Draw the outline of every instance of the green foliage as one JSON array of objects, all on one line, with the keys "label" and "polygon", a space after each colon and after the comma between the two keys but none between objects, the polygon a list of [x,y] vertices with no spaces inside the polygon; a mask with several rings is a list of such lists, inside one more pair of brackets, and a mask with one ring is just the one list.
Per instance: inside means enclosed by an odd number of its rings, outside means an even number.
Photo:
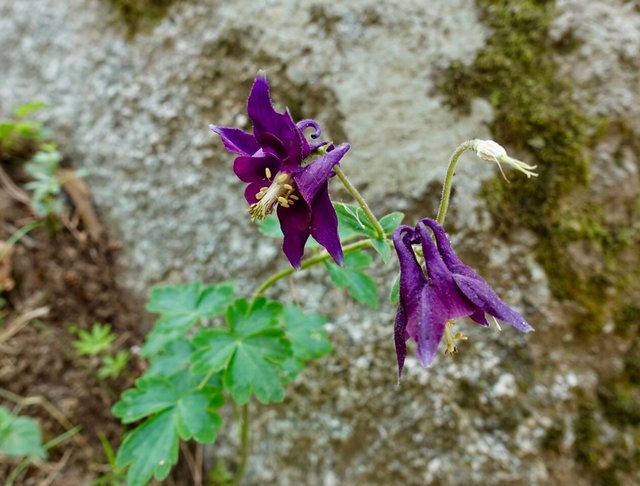
[{"label": "green foliage", "polygon": [[12,457],[28,456],[42,459],[46,458],[46,452],[42,445],[42,436],[37,422],[31,418],[15,416],[6,408],[0,406],[0,455]]},{"label": "green foliage", "polygon": [[[364,212],[359,206],[342,203],[334,203],[338,220],[340,237],[344,239],[356,236],[363,236],[371,239],[372,246],[380,256],[385,264],[391,256],[390,240],[379,238],[375,229],[371,222],[366,216]],[[404,216],[402,212],[393,212],[380,219],[380,223],[386,235],[391,234],[396,227],[400,224]]]},{"label": "green foliage", "polygon": [[102,364],[98,372],[98,376],[103,379],[108,378],[116,379],[124,371],[129,361],[130,356],[129,352],[125,350],[121,350],[112,356],[108,355],[102,357]]},{"label": "green foliage", "polygon": [[108,324],[95,323],[90,331],[79,330],[74,326],[69,330],[79,336],[74,342],[74,346],[80,355],[91,356],[89,357],[101,356],[101,364],[97,372],[98,377],[103,379],[110,378],[115,379],[124,371],[129,361],[130,356],[129,352],[125,350],[121,350],[114,354],[111,354],[111,347],[116,337],[111,331],[111,326]]},{"label": "green foliage", "polygon": [[194,348],[191,342],[185,338],[182,337],[168,343],[163,349],[151,358],[151,367],[146,371],[146,376],[161,376],[169,378],[188,367],[190,363],[190,358]]},{"label": "green foliage", "polygon": [[157,376],[144,377],[136,381],[136,388],[124,392],[120,400],[113,408],[113,413],[125,423],[131,423],[145,418],[145,421],[126,435],[116,457],[116,465],[119,467],[130,466],[126,477],[131,486],[144,485],[153,477],[158,480],[166,478],[172,466],[177,462],[179,441],[193,439],[202,443],[210,443],[214,441],[222,421],[214,411],[225,402],[219,389],[211,386],[198,386],[201,378],[187,370],[183,370],[169,379]]},{"label": "green foliage", "polygon": [[195,372],[202,373],[223,371],[223,384],[238,404],[246,404],[253,393],[260,402],[266,403],[283,401],[284,391],[281,380],[281,364],[292,355],[291,345],[279,324],[282,308],[281,304],[263,299],[256,299],[252,305],[245,299],[240,299],[228,308],[226,315],[227,329],[219,328],[202,330],[194,337],[193,342],[196,349],[192,358]]},{"label": "green foliage", "polygon": [[280,227],[279,221],[275,215],[270,215],[264,219],[254,222],[257,226],[259,231],[265,236],[272,238],[279,239],[283,239],[283,234]]},{"label": "green foliage", "polygon": [[18,106],[13,111],[11,120],[0,120],[0,152],[9,152],[26,140],[40,142],[44,137],[42,126],[42,122],[28,119],[29,116],[47,106],[45,103],[37,102],[33,102]]},{"label": "green foliage", "polygon": [[397,305],[399,302],[399,290],[400,278],[400,274],[398,273],[395,278],[393,282],[390,294],[390,303],[393,305]]},{"label": "green foliage", "polygon": [[108,324],[95,323],[89,332],[82,330],[78,330],[78,339],[74,342],[74,346],[81,355],[95,356],[109,349],[110,346],[115,339],[115,335],[111,331],[111,326]]},{"label": "green foliage", "polygon": [[379,307],[378,296],[378,290],[377,286],[371,277],[359,270],[369,267],[373,261],[373,257],[362,251],[355,251],[345,255],[344,267],[341,267],[331,262],[325,262],[325,266],[333,283],[339,288],[347,289],[354,299],[363,304],[375,309]]},{"label": "green foliage", "polygon": [[[279,402],[284,398],[284,385],[299,374],[307,361],[331,353],[332,347],[323,328],[326,319],[316,314],[306,314],[296,307],[261,298],[250,301],[245,298],[233,299],[233,282],[210,285],[195,282],[169,287],[153,288],[146,309],[159,314],[159,319],[145,346],[150,365],[146,373],[136,381],[135,388],[125,392],[112,411],[125,423],[141,422],[127,434],[117,454],[113,470],[127,469],[127,481],[133,486],[144,485],[154,477],[163,480],[177,461],[180,440],[194,439],[204,443],[214,442],[221,420],[213,411],[222,405],[222,395],[225,390],[237,404],[246,404],[253,394],[262,403]],[[225,314],[225,324],[221,327],[205,327],[220,321],[209,322],[212,318]],[[372,258],[365,254],[355,257],[354,261],[369,264]]]},{"label": "green foliage", "polygon": [[292,347],[293,355],[284,362],[282,366],[287,375],[287,379],[293,379],[301,372],[306,362],[313,359],[317,359],[332,352],[333,347],[324,328],[327,319],[322,315],[309,313],[303,313],[297,306],[289,305],[284,308],[283,317],[286,333],[286,337],[290,340]]},{"label": "green foliage", "polygon": [[[58,174],[59,165],[62,160],[62,156],[56,149],[55,145],[46,145],[25,165],[25,171],[33,180],[25,185],[26,188],[33,191],[32,198],[32,207],[36,216],[43,218],[47,218],[60,215],[64,208],[64,201],[62,197],[62,185],[67,180],[62,180]],[[87,172],[80,171],[76,171],[72,177],[83,177]]]},{"label": "green foliage", "polygon": [[226,308],[233,300],[234,282],[226,282],[213,286],[205,285],[196,280],[196,282],[152,289],[149,302],[146,307],[149,311],[157,313],[161,316],[148,337],[142,351],[143,356],[152,356],[161,350],[169,343],[185,335],[192,327],[206,318],[212,318],[225,312]]}]

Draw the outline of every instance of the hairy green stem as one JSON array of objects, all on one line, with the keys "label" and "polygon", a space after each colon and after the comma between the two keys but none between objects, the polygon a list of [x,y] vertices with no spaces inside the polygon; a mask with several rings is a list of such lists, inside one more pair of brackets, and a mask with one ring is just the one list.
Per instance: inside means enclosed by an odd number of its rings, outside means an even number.
[{"label": "hairy green stem", "polygon": [[[295,268],[289,267],[274,274],[264,281],[256,291],[254,294],[254,298],[261,296],[264,292],[267,289],[281,279],[296,272]],[[300,269],[306,269],[328,260],[332,257],[327,251],[320,254],[306,259],[301,262]],[[360,249],[366,248],[371,246],[371,240],[367,239],[352,243],[343,247],[343,253],[348,253]]]},{"label": "hairy green stem", "polygon": [[335,166],[333,170],[344,186],[359,204],[365,214],[372,224],[379,239],[385,239],[385,232],[378,220],[373,214],[365,200],[356,188],[351,183],[339,167]]},{"label": "hairy green stem", "polygon": [[453,182],[453,178],[458,160],[462,153],[471,148],[473,141],[469,140],[462,143],[454,152],[450,158],[444,184],[439,208],[436,219],[439,224],[443,226],[446,215],[448,209],[452,186]]},{"label": "hairy green stem", "polygon": [[244,476],[248,459],[250,449],[249,430],[249,404],[242,405],[240,430],[239,434],[240,442],[240,463],[231,484],[233,486],[238,486]]}]

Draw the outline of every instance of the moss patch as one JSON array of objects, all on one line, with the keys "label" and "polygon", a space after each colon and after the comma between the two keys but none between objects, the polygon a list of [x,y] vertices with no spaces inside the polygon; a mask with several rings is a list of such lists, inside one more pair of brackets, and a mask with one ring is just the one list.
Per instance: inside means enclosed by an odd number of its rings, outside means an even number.
[{"label": "moss patch", "polygon": [[[582,335],[597,333],[622,304],[620,289],[625,288],[627,297],[639,290],[634,276],[628,274],[629,262],[622,265],[619,256],[624,249],[635,248],[640,255],[640,235],[609,223],[602,208],[591,202],[589,149],[606,133],[610,121],[587,117],[574,101],[570,82],[559,75],[555,59],[557,52],[571,50],[578,42],[570,36],[554,43],[548,36],[549,27],[556,15],[555,2],[548,0],[476,0],[482,19],[492,30],[485,49],[480,52],[472,65],[453,64],[444,72],[438,84],[451,106],[461,110],[468,110],[472,99],[480,96],[490,101],[496,114],[492,129],[496,140],[508,146],[515,156],[538,165],[539,178],[529,179],[514,174],[510,185],[497,177],[487,182],[482,192],[499,233],[506,237],[515,227],[527,227],[540,237],[537,256],[547,273],[553,295],[579,303],[573,324]],[[572,252],[576,244],[598,261],[598,265],[577,265]],[[640,218],[637,210],[632,216],[637,222]],[[636,287],[629,293],[629,283]]]},{"label": "moss patch", "polygon": [[132,36],[139,32],[150,29],[166,15],[170,7],[182,0],[109,0],[118,10],[122,19],[127,26],[128,34]]}]

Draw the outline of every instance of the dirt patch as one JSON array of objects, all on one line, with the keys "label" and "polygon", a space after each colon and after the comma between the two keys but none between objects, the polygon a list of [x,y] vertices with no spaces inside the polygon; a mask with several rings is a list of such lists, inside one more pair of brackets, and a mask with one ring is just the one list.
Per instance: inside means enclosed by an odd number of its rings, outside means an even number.
[{"label": "dirt patch", "polygon": [[[0,313],[0,404],[28,416],[37,418],[46,442],[63,433],[71,426],[79,426],[82,430],[62,444],[51,449],[47,461],[32,464],[20,475],[15,484],[34,485],[46,484],[75,485],[85,484],[111,471],[100,437],[106,438],[115,450],[120,442],[123,429],[110,410],[121,392],[131,385],[143,366],[134,356],[123,374],[117,379],[101,379],[97,377],[98,358],[80,357],[73,345],[75,338],[71,331],[72,327],[88,330],[97,322],[110,324],[117,338],[113,345],[115,350],[131,348],[141,343],[151,317],[144,312],[142,302],[137,301],[117,284],[117,245],[104,234],[97,243],[82,238],[63,227],[55,232],[40,226],[19,241],[14,247],[10,265],[13,288],[2,293],[5,304]],[[0,188],[0,241],[7,241],[17,228],[24,226],[31,216],[29,209]],[[19,461],[0,457],[0,479],[6,479]],[[17,397],[32,397],[29,403],[16,404]],[[20,174],[12,173],[11,178],[19,180]]]}]

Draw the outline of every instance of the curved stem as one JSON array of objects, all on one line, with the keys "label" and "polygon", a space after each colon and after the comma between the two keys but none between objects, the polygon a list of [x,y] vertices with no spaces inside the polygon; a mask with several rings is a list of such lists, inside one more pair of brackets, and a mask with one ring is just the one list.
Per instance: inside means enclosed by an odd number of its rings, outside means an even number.
[{"label": "curved stem", "polygon": [[462,143],[453,153],[449,161],[447,172],[443,186],[443,189],[440,204],[436,219],[439,224],[443,225],[448,208],[453,180],[453,176],[455,175],[455,170],[458,160],[462,153],[471,148],[473,141],[469,140]]},{"label": "curved stem", "polygon": [[242,405],[240,431],[240,463],[232,482],[232,486],[238,486],[243,478],[245,473],[250,449],[249,430],[249,404]]},{"label": "curved stem", "polygon": [[385,232],[381,225],[370,209],[365,200],[356,188],[351,183],[339,167],[335,166],[333,170],[342,183],[345,187],[358,203],[367,217],[369,219],[373,226],[379,239],[385,239]]},{"label": "curved stem", "polygon": [[[265,293],[263,292],[281,279],[292,274],[296,271],[292,266],[274,274],[264,281],[256,291],[253,297],[256,298]],[[326,251],[318,255],[303,260],[300,268],[305,269],[314,266],[330,259],[331,255]],[[371,246],[370,240],[366,239],[344,246],[343,251],[345,254],[353,251]]]}]

